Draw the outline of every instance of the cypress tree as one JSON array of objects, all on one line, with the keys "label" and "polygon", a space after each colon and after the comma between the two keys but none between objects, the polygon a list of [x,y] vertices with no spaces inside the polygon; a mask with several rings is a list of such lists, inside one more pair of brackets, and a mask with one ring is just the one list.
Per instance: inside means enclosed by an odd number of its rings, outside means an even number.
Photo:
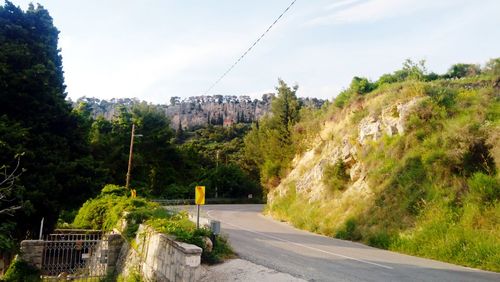
[{"label": "cypress tree", "polygon": [[90,149],[86,140],[87,132],[84,124],[79,123],[79,116],[72,113],[70,104],[64,100],[66,96],[60,51],[57,46],[59,32],[53,24],[51,16],[41,5],[35,6],[31,4],[26,13],[7,0],[0,10],[0,112],[4,125],[21,127],[25,134],[9,140],[0,135],[0,164],[10,164],[15,154],[25,152],[20,164],[27,171],[20,176],[19,183],[23,188],[16,191],[17,197],[23,203],[23,208],[10,219],[0,218],[0,226],[10,220],[15,223],[10,231],[14,237],[24,238],[29,230],[33,234],[43,216],[48,229],[54,224],[61,209],[69,209],[80,205],[82,201],[92,193],[98,184],[93,161],[89,154]]}]

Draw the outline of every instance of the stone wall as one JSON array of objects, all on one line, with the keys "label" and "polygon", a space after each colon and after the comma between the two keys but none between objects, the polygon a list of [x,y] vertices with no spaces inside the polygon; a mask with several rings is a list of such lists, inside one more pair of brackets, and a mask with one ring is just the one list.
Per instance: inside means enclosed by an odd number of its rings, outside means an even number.
[{"label": "stone wall", "polygon": [[115,273],[116,267],[119,257],[124,241],[124,240],[120,234],[112,234],[108,235],[108,247],[107,268],[107,274],[111,274]]},{"label": "stone wall", "polygon": [[[21,242],[20,253],[20,259],[24,261],[38,269],[42,270],[43,256],[45,241],[43,240],[25,240]],[[102,244],[106,244],[108,246],[100,245],[98,251],[93,254],[100,253],[100,249],[102,248],[107,250],[106,270],[109,275],[114,273],[117,262],[124,240],[120,234],[108,234],[107,237],[107,241],[103,239]],[[97,262],[98,257],[94,256],[90,259]]]},{"label": "stone wall", "polygon": [[25,261],[29,264],[39,269],[43,268],[42,267],[43,254],[44,246],[44,241],[42,240],[25,240],[21,242],[20,251],[20,256],[21,260]]},{"label": "stone wall", "polygon": [[124,244],[122,249],[117,267],[117,271],[126,277],[134,273],[140,273],[146,281],[198,281],[200,274],[200,266],[202,249],[194,245],[178,242],[164,234],[158,233],[144,225],[140,225],[136,238],[131,244]]}]

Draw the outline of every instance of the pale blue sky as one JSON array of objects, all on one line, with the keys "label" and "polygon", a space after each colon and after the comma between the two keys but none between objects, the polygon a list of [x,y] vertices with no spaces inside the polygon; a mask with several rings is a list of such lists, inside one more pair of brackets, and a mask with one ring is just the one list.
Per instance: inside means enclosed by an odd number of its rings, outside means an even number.
[{"label": "pale blue sky", "polygon": [[[452,64],[457,62],[482,63],[493,57],[500,57],[500,0],[298,0],[286,15],[254,49],[208,94],[247,95],[258,97],[263,93],[273,91],[279,77],[290,83],[299,85],[299,96],[331,98],[348,85],[354,75],[376,79],[382,74],[399,69],[406,58],[425,59],[429,70],[442,73]],[[68,96],[74,100],[82,96],[105,98],[133,97],[156,103],[167,103],[171,96],[189,97],[202,94],[249,46],[289,4],[292,0],[254,0],[250,1],[208,0],[186,0],[168,1],[152,0],[134,1],[122,0],[104,1],[90,0],[82,1],[40,0],[41,4],[49,10],[59,31]],[[30,1],[11,0],[25,10]]]}]

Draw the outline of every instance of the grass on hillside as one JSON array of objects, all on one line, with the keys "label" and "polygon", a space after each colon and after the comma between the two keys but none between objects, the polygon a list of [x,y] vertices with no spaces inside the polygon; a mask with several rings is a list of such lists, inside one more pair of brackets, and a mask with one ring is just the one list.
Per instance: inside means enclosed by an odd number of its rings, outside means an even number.
[{"label": "grass on hillside", "polygon": [[[479,77],[466,80],[441,80],[430,82],[407,82],[384,86],[362,97],[353,97],[344,109],[338,109],[344,117],[352,110],[349,132],[353,136],[357,136],[357,123],[368,114],[380,114],[383,108],[412,97],[422,97],[414,112],[408,117],[404,136],[386,136],[359,149],[358,159],[365,165],[367,173],[366,180],[374,194],[369,198],[348,198],[339,182],[338,166],[327,169],[323,182],[333,187],[323,200],[310,202],[305,196],[296,192],[293,183],[288,184],[287,193],[281,197],[277,195],[268,206],[269,212],[279,219],[289,221],[298,227],[343,239],[361,241],[372,246],[493,271],[500,271],[500,178],[498,172],[499,161],[500,103],[499,89],[492,86],[494,80]],[[329,115],[340,116],[330,109]],[[364,107],[356,108],[355,103]]]}]

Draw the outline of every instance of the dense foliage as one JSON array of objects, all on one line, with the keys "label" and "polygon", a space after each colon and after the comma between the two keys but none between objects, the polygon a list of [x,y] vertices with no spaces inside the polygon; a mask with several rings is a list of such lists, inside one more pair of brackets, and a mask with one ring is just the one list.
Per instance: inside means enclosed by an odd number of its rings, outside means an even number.
[{"label": "dense foliage", "polygon": [[49,14],[40,4],[36,7],[32,5],[24,12],[7,0],[0,10],[0,164],[6,166],[8,172],[16,165],[16,156],[21,155],[21,167],[24,171],[14,183],[15,189],[0,202],[0,211],[7,205],[19,205],[23,207],[12,214],[0,214],[0,250],[15,248],[15,239],[25,237],[35,233],[43,216],[49,229],[54,223],[60,210],[76,206],[93,193],[100,184],[100,177],[96,172],[88,144],[78,119],[71,111],[71,107],[65,100],[65,89],[60,51],[57,46],[59,32],[54,26]]},{"label": "dense foliage", "polygon": [[245,157],[243,138],[250,129],[249,125],[241,124],[236,124],[229,127],[210,126],[192,131],[188,131],[184,132],[186,140],[179,147],[184,154],[186,160],[190,158],[192,163],[196,163],[199,167],[196,183],[211,188],[207,190],[207,197],[238,198],[246,197],[251,194],[256,198],[260,199],[262,196],[257,167]]},{"label": "dense foliage", "polygon": [[292,139],[292,133],[293,127],[299,120],[300,105],[296,96],[297,86],[290,88],[284,81],[280,80],[277,89],[277,97],[271,102],[271,114],[263,118],[257,123],[253,125],[251,130],[245,137],[245,150],[246,158],[251,161],[260,169],[260,173],[262,184],[267,188],[275,186],[279,183],[279,179],[284,176],[295,153],[295,148]]}]

